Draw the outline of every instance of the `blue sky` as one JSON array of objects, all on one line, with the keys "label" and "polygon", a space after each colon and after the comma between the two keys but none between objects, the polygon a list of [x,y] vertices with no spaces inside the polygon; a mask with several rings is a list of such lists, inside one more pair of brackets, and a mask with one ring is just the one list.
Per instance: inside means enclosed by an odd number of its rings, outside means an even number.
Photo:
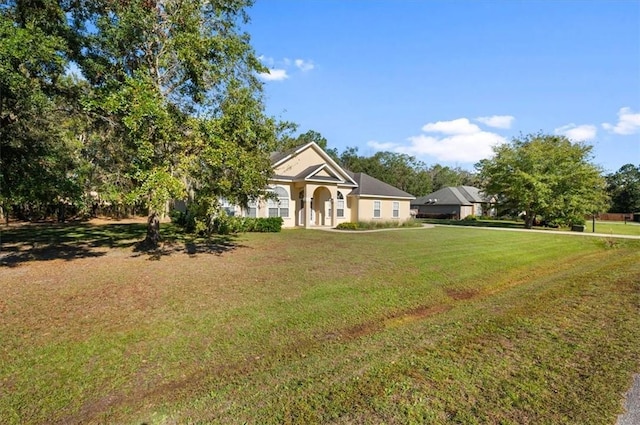
[{"label": "blue sky", "polygon": [[271,72],[264,76],[267,113],[298,124],[300,132],[318,130],[335,149],[357,146],[361,154],[369,155],[381,150],[408,153],[426,162],[472,169],[475,162],[491,155],[491,146],[519,135],[541,131],[552,134],[562,134],[594,146],[594,162],[610,173],[627,163],[640,164],[640,1],[521,1],[259,0],[249,11],[251,22],[247,28],[257,53]]}]

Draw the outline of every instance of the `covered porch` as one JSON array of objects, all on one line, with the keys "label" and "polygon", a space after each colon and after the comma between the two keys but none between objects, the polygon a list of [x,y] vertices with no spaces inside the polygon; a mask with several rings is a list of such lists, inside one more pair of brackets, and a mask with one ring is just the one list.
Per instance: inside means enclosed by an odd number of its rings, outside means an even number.
[{"label": "covered porch", "polygon": [[317,227],[335,227],[337,224],[336,200],[338,195],[338,190],[337,185],[325,184],[302,183],[294,187],[297,194],[295,204],[296,227],[302,227],[306,228]]}]

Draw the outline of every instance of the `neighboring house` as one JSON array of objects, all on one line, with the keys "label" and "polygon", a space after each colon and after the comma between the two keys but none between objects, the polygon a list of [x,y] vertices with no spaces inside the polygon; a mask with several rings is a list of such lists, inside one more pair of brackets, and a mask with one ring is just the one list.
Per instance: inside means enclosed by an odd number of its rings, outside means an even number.
[{"label": "neighboring house", "polygon": [[305,145],[283,152],[272,153],[271,158],[274,174],[270,180],[268,189],[276,196],[272,199],[259,200],[250,204],[248,210],[243,211],[236,207],[234,212],[230,205],[223,205],[228,212],[251,217],[270,217],[279,216],[283,218],[283,227],[312,227],[317,226],[334,227],[343,222],[350,222],[380,220],[393,220],[404,221],[410,218],[410,202],[415,199],[412,195],[363,173],[353,173],[342,168],[315,143],[311,142]]},{"label": "neighboring house", "polygon": [[411,201],[411,208],[416,210],[418,217],[446,218],[455,219],[463,219],[469,215],[493,215],[494,211],[491,207],[492,200],[488,198],[477,188],[470,186],[460,186],[456,187],[446,187],[434,192]]}]

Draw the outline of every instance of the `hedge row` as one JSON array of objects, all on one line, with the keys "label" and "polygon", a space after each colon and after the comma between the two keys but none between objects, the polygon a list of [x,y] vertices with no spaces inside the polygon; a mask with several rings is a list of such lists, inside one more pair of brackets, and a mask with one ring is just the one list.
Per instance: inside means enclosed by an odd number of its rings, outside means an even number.
[{"label": "hedge row", "polygon": [[223,213],[215,217],[209,218],[196,217],[188,212],[184,212],[173,210],[170,215],[172,222],[181,227],[187,232],[201,234],[229,234],[247,232],[280,232],[283,224],[283,219],[280,217],[258,218],[228,216]]}]

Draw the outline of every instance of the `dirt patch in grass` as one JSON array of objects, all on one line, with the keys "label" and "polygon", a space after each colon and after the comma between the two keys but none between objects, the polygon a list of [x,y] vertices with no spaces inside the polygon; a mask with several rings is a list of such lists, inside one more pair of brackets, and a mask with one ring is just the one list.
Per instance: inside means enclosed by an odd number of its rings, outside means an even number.
[{"label": "dirt patch in grass", "polygon": [[445,288],[445,292],[448,296],[454,300],[467,300],[472,298],[478,295],[478,291],[470,289],[461,289]]}]

